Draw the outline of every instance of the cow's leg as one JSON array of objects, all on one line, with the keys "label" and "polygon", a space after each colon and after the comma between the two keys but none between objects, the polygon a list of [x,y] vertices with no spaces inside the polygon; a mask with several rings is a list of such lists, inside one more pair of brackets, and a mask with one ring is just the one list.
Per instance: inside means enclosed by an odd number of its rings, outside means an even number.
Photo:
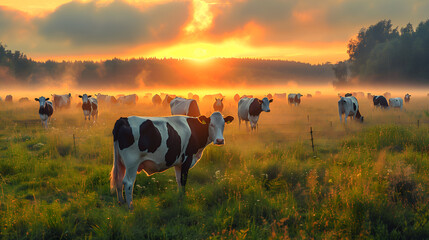
[{"label": "cow's leg", "polygon": [[188,172],[192,163],[192,159],[193,159],[192,155],[187,155],[185,159],[185,163],[184,161],[181,166],[180,183],[181,187],[183,192],[185,192],[185,188],[187,180]]},{"label": "cow's leg", "polygon": [[48,128],[47,119],[44,121],[45,128],[47,129]]},{"label": "cow's leg", "polygon": [[182,189],[181,180],[181,166],[175,166],[175,171],[176,181],[178,185],[178,190],[180,191]]},{"label": "cow's leg", "polygon": [[241,125],[241,119],[239,115],[238,116],[238,117],[239,129]]},{"label": "cow's leg", "polygon": [[137,168],[135,167],[130,167],[132,168],[127,168],[125,174],[123,181],[122,180],[125,190],[125,195],[127,204],[130,210],[134,209],[133,208],[132,197],[133,191],[133,187],[136,177],[137,172]]}]

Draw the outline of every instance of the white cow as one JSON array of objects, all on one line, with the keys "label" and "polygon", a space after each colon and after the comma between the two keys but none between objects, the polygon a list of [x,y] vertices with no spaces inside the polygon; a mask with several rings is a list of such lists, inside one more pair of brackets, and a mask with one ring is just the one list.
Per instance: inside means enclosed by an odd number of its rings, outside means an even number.
[{"label": "white cow", "polygon": [[351,118],[361,121],[359,122],[363,122],[364,118],[360,113],[359,111],[359,107],[357,99],[353,96],[348,96],[350,97],[340,97],[340,99],[338,102],[338,106],[339,112],[340,122],[342,122],[342,117],[343,113],[345,116],[345,123],[347,123],[347,117],[353,117]]},{"label": "white cow", "polygon": [[395,98],[391,98],[389,99],[389,103],[390,107],[395,108],[400,108],[402,111],[403,107],[403,99],[399,97]]},{"label": "white cow", "polygon": [[173,115],[185,115],[193,117],[197,117],[201,115],[200,112],[197,102],[193,99],[187,99],[179,97],[175,97],[170,103],[171,113]]},{"label": "white cow", "polygon": [[216,145],[223,145],[225,141],[223,135],[225,123],[229,123],[235,119],[231,116],[224,118],[219,112],[215,112],[208,118],[204,116],[196,117],[181,116],[161,117],[141,117],[133,116],[126,118],[121,118],[116,121],[113,131],[114,150],[113,154],[114,158],[112,170],[110,176],[110,185],[112,192],[116,189],[118,200],[120,204],[124,203],[123,190],[125,187],[126,202],[131,210],[133,206],[132,200],[133,186],[136,178],[136,174],[143,170],[148,176],[158,172],[162,172],[174,166],[176,175],[176,179],[179,189],[185,190],[186,183],[189,169],[193,167],[200,159],[206,146],[213,142]]},{"label": "white cow", "polygon": [[89,121],[90,120],[92,115],[94,122],[98,117],[98,102],[96,98],[90,97],[93,95],[82,94],[84,95],[79,95],[79,98],[82,98],[82,107],[85,119],[86,121],[87,117]]},{"label": "white cow", "polygon": [[133,94],[125,96],[121,96],[116,100],[120,103],[123,104],[132,105],[136,105],[136,104],[138,100],[138,96],[136,94]]},{"label": "white cow", "polygon": [[71,104],[71,94],[69,93],[70,94],[59,95],[55,94],[51,94],[52,97],[53,95],[53,103],[55,110],[57,110],[63,108],[69,108]]},{"label": "white cow", "polygon": [[252,131],[256,129],[259,116],[262,111],[269,112],[270,112],[269,104],[274,101],[273,100],[273,99],[270,100],[266,97],[261,100],[257,98],[242,98],[238,103],[238,116],[239,126],[241,125],[241,121],[245,121],[246,127],[247,129],[247,122],[250,122],[251,128]]},{"label": "white cow", "polygon": [[43,124],[45,128],[48,128],[48,124],[47,123],[50,119],[53,113],[53,104],[51,101],[47,101],[50,99],[42,96],[38,98],[35,98],[35,101],[38,101],[40,106],[39,109],[39,115],[41,120],[42,126]]}]

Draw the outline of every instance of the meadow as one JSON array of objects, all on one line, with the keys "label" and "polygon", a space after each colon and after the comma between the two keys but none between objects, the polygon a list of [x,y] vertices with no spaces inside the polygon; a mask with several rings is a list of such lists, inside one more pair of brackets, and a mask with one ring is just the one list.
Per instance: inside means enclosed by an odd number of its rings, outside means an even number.
[{"label": "meadow", "polygon": [[[111,133],[114,123],[119,117],[132,115],[147,116],[169,115],[169,109],[156,108],[147,102],[139,102],[136,107],[106,106],[100,105],[99,119],[95,124],[84,121],[82,110],[76,107],[73,101],[71,109],[55,112],[47,130],[41,126],[38,114],[38,103],[0,105],[0,238],[5,239],[279,239],[429,239],[429,123],[428,98],[413,98],[403,111],[374,109],[366,98],[359,99],[361,114],[366,118],[363,124],[349,120],[346,126],[338,121],[337,97],[304,98],[300,107],[289,106],[285,101],[273,100],[271,112],[261,114],[258,133],[248,133],[243,125],[239,128],[237,119],[225,128],[225,145],[221,147],[211,145],[207,147],[200,162],[189,172],[186,195],[182,197],[178,192],[173,169],[147,177],[144,173],[138,175],[134,189],[134,209],[131,213],[126,206],[119,206],[109,187],[109,174],[112,167],[113,138]],[[236,102],[226,101],[224,114],[236,117]],[[210,114],[212,103],[200,104],[202,114]],[[313,153],[310,136],[312,126],[315,149]]]}]

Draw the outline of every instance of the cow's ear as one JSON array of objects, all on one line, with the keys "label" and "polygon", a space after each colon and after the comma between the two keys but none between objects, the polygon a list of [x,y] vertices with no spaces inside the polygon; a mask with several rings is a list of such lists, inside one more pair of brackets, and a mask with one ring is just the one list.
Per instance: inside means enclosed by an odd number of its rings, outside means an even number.
[{"label": "cow's ear", "polygon": [[228,116],[224,118],[225,123],[227,124],[231,123],[234,119],[234,117],[230,116]]},{"label": "cow's ear", "polygon": [[202,124],[206,124],[210,123],[210,118],[205,117],[207,116],[202,115],[198,117],[198,119]]},{"label": "cow's ear", "polygon": [[35,101],[39,101],[39,99],[37,98],[35,98]]},{"label": "cow's ear", "polygon": [[273,102],[273,99],[270,99],[269,101],[270,103]]},{"label": "cow's ear", "polygon": [[93,95],[88,95],[88,98],[92,96]]},{"label": "cow's ear", "polygon": [[82,95],[79,95],[79,98],[82,98]]},{"label": "cow's ear", "polygon": [[45,100],[47,101],[51,98],[47,98]]}]

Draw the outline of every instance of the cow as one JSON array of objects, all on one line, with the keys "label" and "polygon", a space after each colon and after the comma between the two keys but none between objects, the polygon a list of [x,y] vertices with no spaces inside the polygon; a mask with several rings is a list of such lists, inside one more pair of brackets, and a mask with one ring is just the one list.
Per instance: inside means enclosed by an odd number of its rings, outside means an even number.
[{"label": "cow", "polygon": [[214,103],[213,106],[214,111],[217,111],[222,112],[224,107],[223,100],[223,98],[216,98]]},{"label": "cow", "polygon": [[303,96],[303,94],[302,96],[299,92],[298,94],[289,94],[288,97],[288,103],[290,104],[294,104],[295,106],[299,105],[301,101],[300,97]]},{"label": "cow", "polygon": [[385,92],[383,95],[386,99],[391,97],[391,93],[389,92]]},{"label": "cow", "polygon": [[[235,94],[234,97],[234,101],[237,102],[241,99],[240,98],[239,94]],[[429,97],[429,94],[428,95]]]},{"label": "cow", "polygon": [[403,99],[399,97],[395,98],[391,98],[389,99],[389,103],[390,107],[394,108],[398,108],[402,110],[403,108]]},{"label": "cow", "polygon": [[282,100],[286,99],[286,93],[276,93],[275,92],[274,97],[276,100],[279,100],[284,99]]},{"label": "cow", "polygon": [[223,117],[220,112],[215,112],[209,117],[203,116],[197,117],[180,116],[162,117],[141,117],[133,116],[126,118],[121,118],[117,120],[112,131],[114,144],[113,159],[113,166],[110,175],[110,185],[112,192],[116,189],[118,201],[121,204],[125,203],[123,196],[123,190],[125,187],[125,195],[128,208],[133,210],[132,196],[134,183],[136,178],[136,174],[141,172],[142,170],[149,176],[155,173],[162,172],[174,166],[176,175],[176,179],[179,189],[185,192],[185,187],[187,180],[188,172],[201,158],[205,147],[211,143],[218,145],[222,145],[225,143],[223,135],[225,124],[228,124],[235,119],[231,116]]},{"label": "cow", "polygon": [[273,99],[273,95],[270,93],[265,96],[270,100]]},{"label": "cow", "polygon": [[28,97],[22,97],[24,98],[20,98],[18,102],[21,103],[26,103],[30,101]]},{"label": "cow", "polygon": [[307,94],[307,98],[312,98],[312,94]]},{"label": "cow", "polygon": [[5,102],[13,103],[11,102],[13,102],[13,98],[12,95],[7,95],[5,98]]},{"label": "cow", "polygon": [[197,117],[201,115],[200,112],[197,102],[193,99],[187,99],[179,97],[175,97],[170,103],[171,113],[173,115],[185,115],[193,117]]},{"label": "cow", "polygon": [[157,94],[156,94],[152,97],[152,101],[153,105],[160,105],[162,104],[162,100],[160,96]]},{"label": "cow", "polygon": [[132,95],[120,96],[117,100],[118,102],[122,104],[131,105],[136,105],[138,100],[138,96],[135,94],[130,94]]},{"label": "cow", "polygon": [[359,107],[357,99],[353,96],[349,96],[351,97],[341,97],[339,101],[338,102],[338,106],[339,112],[340,122],[342,122],[342,117],[343,113],[345,116],[345,121],[343,122],[347,123],[347,117],[351,117],[358,121],[363,122],[364,118],[360,113],[359,111]]},{"label": "cow", "polygon": [[385,97],[380,95],[381,96],[373,96],[373,102],[375,107],[382,107],[380,108],[385,109],[389,107],[388,103]]},{"label": "cow", "polygon": [[116,104],[118,102],[116,98],[114,96],[104,95],[99,93],[94,95],[98,98],[97,99],[98,103],[103,104],[103,103],[112,104]]},{"label": "cow", "polygon": [[410,99],[411,95],[407,93],[404,98],[404,102],[407,103],[411,100]]},{"label": "cow", "polygon": [[199,96],[196,94],[195,93],[192,97],[192,99],[193,99],[197,102],[199,102]]},{"label": "cow", "polygon": [[166,108],[167,107],[169,106],[171,102],[174,98],[167,94],[164,99],[162,103],[162,106]]},{"label": "cow", "polygon": [[57,110],[64,108],[69,108],[71,103],[71,94],[69,93],[70,94],[59,95],[55,94],[51,94],[52,98],[53,96],[53,101],[54,109]]},{"label": "cow", "polygon": [[82,98],[82,107],[85,119],[86,120],[88,116],[88,120],[90,120],[92,115],[94,122],[98,117],[98,103],[97,99],[93,98],[92,95],[82,94],[84,95],[79,95],[79,98]]},{"label": "cow", "polygon": [[50,99],[42,96],[38,98],[35,98],[35,101],[38,101],[40,106],[39,109],[39,114],[41,121],[42,125],[46,128],[48,128],[48,124],[47,123],[50,119],[53,113],[53,104],[51,101],[47,101]]},{"label": "cow", "polygon": [[269,104],[274,101],[272,100],[274,99],[269,100],[266,97],[261,100],[257,98],[245,98],[241,99],[238,103],[238,116],[239,126],[241,125],[241,121],[245,121],[246,127],[247,129],[247,122],[250,122],[251,127],[251,131],[256,130],[257,124],[259,117],[259,116],[262,111],[269,112],[270,112]]}]

